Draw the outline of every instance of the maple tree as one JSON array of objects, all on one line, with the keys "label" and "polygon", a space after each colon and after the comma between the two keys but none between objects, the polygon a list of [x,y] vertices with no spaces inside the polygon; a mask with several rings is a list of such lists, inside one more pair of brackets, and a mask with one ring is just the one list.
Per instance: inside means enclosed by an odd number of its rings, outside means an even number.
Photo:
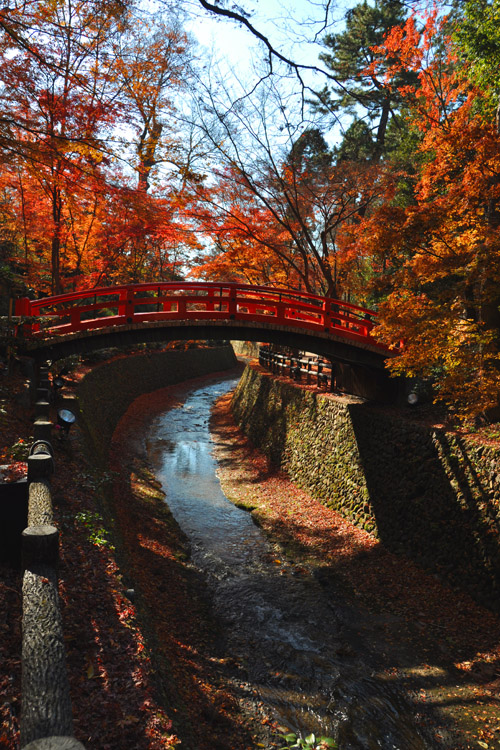
[{"label": "maple tree", "polygon": [[[138,187],[144,190],[149,190],[153,168],[163,163],[180,164],[182,160],[178,135],[172,123],[176,108],[172,96],[186,89],[188,81],[188,68],[189,62],[187,37],[177,22],[167,24],[160,17],[159,21],[138,18],[125,34],[118,37],[114,50],[122,106],[127,114],[127,124],[134,132],[132,144],[135,152],[134,167],[137,173]],[[120,138],[125,149],[130,146],[129,138]]]},{"label": "maple tree", "polygon": [[337,243],[337,233],[342,224],[351,220],[358,214],[361,205],[371,204],[384,190],[383,182],[370,183],[373,172],[357,165],[323,166],[319,172],[289,160],[258,176],[233,167],[219,173],[217,187],[205,193],[208,211],[196,215],[206,233],[215,240],[213,253],[204,259],[197,271],[212,278],[227,276],[228,270],[251,282],[280,284],[337,298],[353,287],[349,266]]},{"label": "maple tree", "polygon": [[191,248],[198,246],[197,239],[187,221],[182,220],[185,210],[185,199],[183,195],[177,195],[167,188],[164,192],[160,189],[151,193],[124,185],[118,187],[108,195],[102,210],[96,242],[100,261],[103,266],[106,283],[124,283],[156,280],[165,281],[179,278],[186,260],[186,255]]},{"label": "maple tree", "polygon": [[[27,41],[5,33],[0,72],[3,88],[3,115],[8,111],[11,119],[10,138],[1,145],[8,154],[6,169],[14,169],[24,180],[24,195],[31,193],[31,206],[37,204],[44,233],[36,238],[36,254],[49,255],[50,281],[41,282],[53,292],[62,291],[61,264],[65,253],[71,253],[72,220],[81,206],[85,212],[92,195],[99,191],[102,179],[101,168],[104,157],[101,138],[102,128],[111,121],[112,108],[102,88],[103,76],[100,60],[108,37],[115,32],[119,21],[118,6],[109,6],[106,13],[101,13],[89,2],[78,3],[33,4],[23,16],[30,29]],[[29,226],[23,195],[22,216],[23,230]]]},{"label": "maple tree", "polygon": [[[41,0],[22,10],[15,7],[2,15],[0,42],[0,78],[3,94],[0,112],[1,189],[5,198],[0,210],[11,239],[4,245],[5,278],[16,268],[18,285],[23,283],[40,293],[54,293],[115,281],[172,277],[172,267],[180,265],[179,249],[193,244],[191,234],[186,228],[180,211],[183,200],[176,175],[185,167],[173,112],[172,96],[186,84],[185,70],[187,41],[178,23],[160,17],[153,23],[120,3],[96,4],[91,1],[47,3]],[[152,193],[147,194],[157,164],[170,162],[168,178]],[[131,175],[138,174],[135,186]]]},{"label": "maple tree", "polygon": [[127,131],[118,137],[118,149],[136,176],[136,185],[128,184],[112,192],[113,205],[108,206],[113,218],[113,230],[107,233],[106,239],[114,244],[114,256],[121,256],[121,261],[108,278],[136,281],[153,279],[166,280],[176,277],[184,259],[186,249],[196,245],[196,240],[188,225],[183,209],[186,199],[183,193],[183,177],[189,157],[185,157],[186,150],[179,134],[177,111],[174,97],[184,92],[188,84],[190,60],[187,37],[175,18],[167,23],[162,17],[158,19],[136,18],[125,34],[120,36],[114,46],[117,92]]},{"label": "maple tree", "polygon": [[345,260],[337,241],[340,226],[356,220],[358,215],[386,193],[387,183],[377,166],[352,162],[336,162],[318,127],[295,119],[293,113],[289,115],[287,99],[277,83],[269,81],[264,99],[240,101],[237,107],[225,103],[219,92],[207,91],[212,119],[202,118],[201,125],[222,166],[214,170],[214,177],[195,187],[199,207],[193,214],[201,229],[213,243],[210,251],[201,258],[195,273],[219,279],[232,269],[233,277],[261,283],[284,284],[300,290],[336,297],[353,290],[355,273],[351,272],[358,260],[354,255]]},{"label": "maple tree", "polygon": [[389,83],[402,67],[418,74],[418,86],[401,87],[400,92],[411,101],[411,117],[423,133],[420,149],[424,159],[412,202],[405,206],[385,203],[365,221],[358,248],[371,256],[375,264],[391,264],[390,292],[380,307],[382,321],[378,333],[379,339],[394,345],[404,339],[404,350],[389,366],[396,373],[429,378],[434,382],[436,396],[445,402],[458,417],[467,418],[483,415],[497,405],[500,380],[498,291],[500,279],[498,224],[496,210],[499,197],[500,142],[496,126],[481,108],[482,91],[473,85],[458,63],[457,50],[449,36],[443,33],[444,25],[433,12],[420,28],[414,15],[403,26],[394,28],[377,51],[386,58],[390,55],[394,61],[385,74]]}]

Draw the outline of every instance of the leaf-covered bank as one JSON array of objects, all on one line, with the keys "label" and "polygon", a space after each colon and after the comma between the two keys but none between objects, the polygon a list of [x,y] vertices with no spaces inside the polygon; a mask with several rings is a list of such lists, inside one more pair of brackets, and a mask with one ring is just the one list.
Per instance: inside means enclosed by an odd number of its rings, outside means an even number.
[{"label": "leaf-covered bank", "polygon": [[[55,521],[60,531],[59,593],[73,710],[75,735],[88,747],[106,749],[129,747],[141,750],[170,747],[171,722],[152,695],[151,672],[134,607],[125,594],[125,587],[115,557],[110,535],[102,516],[101,500],[102,490],[109,476],[101,471],[94,471],[83,455],[80,429],[76,425],[66,440],[54,435],[53,445],[56,470],[52,483]],[[0,593],[2,604],[0,636],[0,657],[3,669],[0,681],[0,747],[4,750],[17,750],[19,746],[19,727],[22,701],[21,688],[21,656],[22,578],[19,568],[0,566]],[[32,411],[15,398],[24,392],[24,378],[17,371],[4,380],[9,392],[2,404],[4,418],[2,444],[8,446],[22,439],[29,443],[32,429]]]},{"label": "leaf-covered bank", "polygon": [[[107,480],[98,506],[103,519],[103,528],[110,528],[114,546],[121,593],[133,588],[133,602],[127,602],[137,620],[143,664],[147,666],[150,721],[157,724],[157,736],[164,747],[175,746],[179,741],[185,750],[248,750],[261,741],[261,746],[272,747],[273,726],[244,684],[238,667],[222,653],[217,624],[212,618],[204,584],[189,560],[189,549],[183,534],[169,512],[164,495],[145,462],[142,446],[150,423],[156,416],[178,402],[195,381],[154,390],[160,386],[212,371],[227,368],[235,362],[232,350],[226,348],[167,352],[161,369],[155,367],[159,359],[153,356],[118,359],[89,370],[79,387],[80,403],[86,408],[87,444],[104,461],[112,438]],[[122,732],[111,747],[155,747],[155,737],[143,736],[141,745],[124,743]],[[95,408],[107,403],[111,406],[108,412]],[[137,713],[132,710],[128,715],[131,722]],[[142,718],[136,728],[145,727]],[[140,389],[147,392],[139,397]]]},{"label": "leaf-covered bank", "polygon": [[[475,603],[469,596],[443,584],[403,556],[391,552],[377,539],[345,518],[340,512],[328,507],[292,482],[287,475],[273,468],[268,458],[247,439],[231,415],[231,398],[229,394],[219,401],[212,420],[212,430],[222,487],[228,498],[251,512],[255,520],[277,544],[278,557],[283,555],[306,575],[314,575],[332,601],[332,606],[354,612],[361,642],[370,643],[379,655],[379,675],[403,691],[414,704],[416,717],[431,731],[436,747],[452,750],[500,749],[500,621],[495,615]],[[358,657],[347,642],[340,655],[348,662]]]},{"label": "leaf-covered bank", "polygon": [[[129,534],[134,550],[143,551],[142,540],[155,536],[159,565],[164,555],[177,571],[177,560],[187,557],[180,532],[172,523],[157,485],[145,467],[124,458],[138,433],[128,434],[123,453],[116,455],[116,476],[107,466],[95,464],[97,449],[91,451],[88,433],[84,441],[81,421],[74,426],[67,438],[54,434],[56,472],[52,480],[55,518],[60,534],[59,590],[76,737],[92,750],[157,750],[178,745],[179,710],[176,703],[183,700],[190,706],[190,720],[180,733],[185,748],[202,748],[204,744],[188,736],[211,738],[218,705],[223,714],[226,697],[219,692],[203,704],[189,698],[172,698],[178,691],[170,691],[156,660],[152,659],[155,629],[144,620],[145,607],[130,571],[137,567],[132,554],[127,557],[125,541],[120,537],[120,520],[124,518],[125,534]],[[3,565],[0,569],[1,616],[0,621],[0,657],[4,668],[0,683],[0,746],[5,750],[18,750],[21,695],[21,577],[18,571]],[[122,356],[108,365],[113,378],[105,384],[105,369],[84,363],[65,379],[68,387],[76,389],[90,376],[99,395],[107,395],[107,402],[92,402],[87,386],[88,418],[98,414],[111,432],[110,419],[127,408],[119,394],[142,385],[137,373],[131,386],[130,367]],[[32,410],[16,403],[16,396],[24,392],[24,379],[19,373],[5,379],[2,391],[2,454],[21,439],[28,441],[32,425]],[[185,632],[191,625],[203,633],[204,619],[200,609],[195,609],[191,586],[176,585],[175,573],[170,568],[159,582],[165,600],[177,613]],[[172,367],[166,376],[165,369],[144,367],[144,363],[157,363],[159,358],[140,355],[134,358],[144,389],[156,378],[186,377],[182,366]],[[194,642],[185,640],[179,650],[186,657],[177,672],[190,688],[204,683],[201,675],[210,658],[192,664],[190,679],[184,677],[191,652],[198,650]],[[207,350],[186,356],[188,372],[195,374],[195,357],[201,359],[201,372],[234,363],[234,355],[228,349],[219,359]],[[148,605],[160,617],[164,629],[170,633],[167,603],[164,616],[157,599]],[[106,443],[107,430],[95,430],[101,462],[109,447]],[[119,491],[120,519],[115,520],[111,502],[114,478]],[[129,495],[125,490],[121,472],[130,468],[133,476]],[[171,352],[163,359],[180,364],[182,352]],[[229,742],[219,747],[238,748],[236,743]],[[138,519],[135,527],[130,519]]]},{"label": "leaf-covered bank", "polygon": [[247,367],[235,393],[233,411],[245,434],[264,451],[274,465],[285,470],[300,487],[382,541],[391,551],[403,554],[450,583],[467,591],[476,599],[498,613],[500,608],[500,448],[434,426],[430,427],[395,411],[375,407],[356,398],[319,393],[305,387],[298,387],[284,378],[276,378],[256,367]]}]

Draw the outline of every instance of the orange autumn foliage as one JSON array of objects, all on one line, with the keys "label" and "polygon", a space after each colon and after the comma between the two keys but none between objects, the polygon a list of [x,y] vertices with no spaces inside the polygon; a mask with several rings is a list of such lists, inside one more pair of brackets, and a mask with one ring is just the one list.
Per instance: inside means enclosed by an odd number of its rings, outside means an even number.
[{"label": "orange autumn foliage", "polygon": [[[183,214],[183,198],[176,175],[183,164],[179,138],[173,127],[158,127],[159,121],[172,111],[172,97],[181,85],[179,70],[188,44],[180,26],[158,18],[143,26],[140,48],[131,31],[140,20],[126,4],[91,0],[50,2],[38,0],[18,8],[15,4],[0,13],[0,81],[3,93],[0,117],[5,126],[0,134],[0,223],[8,228],[8,240],[0,244],[0,260],[17,270],[17,285],[38,296],[119,281],[173,278],[182,266],[184,250],[193,244],[192,233]],[[160,164],[169,159],[179,166],[163,184],[148,192]]]},{"label": "orange autumn foliage", "polygon": [[420,87],[405,92],[413,121],[424,132],[420,148],[424,163],[415,188],[413,203],[409,206],[383,205],[366,221],[358,240],[358,249],[372,258],[374,265],[390,271],[389,294],[380,306],[381,322],[377,334],[380,340],[394,345],[404,338],[405,346],[401,356],[391,361],[389,366],[394,373],[433,379],[436,397],[445,402],[457,417],[469,420],[485,414],[498,405],[500,386],[499,325],[500,246],[498,205],[500,198],[500,139],[495,124],[485,118],[478,105],[482,93],[453,67],[456,60],[449,37],[439,50],[433,43],[437,33],[436,16],[430,16],[423,30],[417,34],[414,17],[403,28],[392,31],[381,53],[398,59],[392,67],[407,66],[419,72]]},{"label": "orange autumn foliage", "polygon": [[215,187],[198,192],[198,206],[194,219],[213,244],[211,251],[200,257],[193,274],[213,279],[228,278],[255,283],[272,283],[336,297],[353,290],[357,282],[359,258],[349,253],[341,235],[345,227],[358,225],[361,212],[388,194],[389,182],[377,166],[344,162],[337,165],[330,163],[315,171],[290,160],[279,164],[273,163],[264,174],[250,178],[244,171],[235,166],[220,173]]}]

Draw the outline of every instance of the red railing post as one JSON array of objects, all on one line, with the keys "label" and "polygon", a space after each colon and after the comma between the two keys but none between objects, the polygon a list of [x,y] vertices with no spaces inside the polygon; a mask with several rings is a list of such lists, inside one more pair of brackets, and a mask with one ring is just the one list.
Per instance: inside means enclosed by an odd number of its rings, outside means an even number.
[{"label": "red railing post", "polygon": [[81,316],[79,308],[73,308],[70,312],[70,320],[71,328],[76,331],[80,329],[81,320]]},{"label": "red railing post", "polygon": [[[14,312],[15,316],[23,317],[32,315],[30,298],[24,297],[15,300]],[[32,324],[33,323],[23,322],[19,325],[16,325],[15,330],[16,336],[20,334],[25,337],[29,338],[33,332],[34,328]]]},{"label": "red railing post", "polygon": [[119,294],[118,307],[118,315],[121,316],[125,316],[126,314],[126,300],[127,290],[121,290]]},{"label": "red railing post", "polygon": [[230,295],[228,305],[228,316],[230,319],[234,319],[236,315],[237,311],[237,293],[235,289],[231,288],[230,291]]},{"label": "red railing post", "polygon": [[281,293],[280,298],[276,305],[276,322],[280,322],[286,324],[288,318],[293,317],[291,314],[291,310],[287,308],[286,303],[281,300]]},{"label": "red railing post", "polygon": [[15,316],[31,316],[31,303],[30,298],[24,297],[15,300],[15,313],[14,311]]},{"label": "red railing post", "polygon": [[331,313],[330,300],[325,299],[322,306],[323,320],[323,325],[325,332],[329,332],[331,328]]},{"label": "red railing post", "polygon": [[127,287],[126,289],[120,291],[118,309],[118,315],[126,317],[127,321],[131,323],[133,319],[135,311],[134,304],[134,288]]},{"label": "red railing post", "polygon": [[208,312],[212,312],[215,310],[214,301],[214,290],[212,289],[208,289],[207,292],[207,296],[205,300],[203,300],[205,304],[205,310]]}]

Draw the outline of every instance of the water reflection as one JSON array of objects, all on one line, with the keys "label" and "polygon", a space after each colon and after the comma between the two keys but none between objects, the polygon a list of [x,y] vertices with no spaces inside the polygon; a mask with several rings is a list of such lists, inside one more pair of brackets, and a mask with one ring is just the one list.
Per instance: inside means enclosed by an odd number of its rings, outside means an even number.
[{"label": "water reflection", "polygon": [[351,645],[349,627],[326,597],[313,576],[276,557],[271,547],[248,513],[234,506],[224,496],[217,478],[208,425],[211,406],[216,399],[237,384],[235,378],[216,381],[190,393],[184,404],[158,417],[148,439],[148,453],[165,492],[170,509],[191,542],[192,560],[204,573],[213,595],[214,607],[225,627],[228,650],[245,665],[249,680],[280,723],[295,731],[319,733],[337,737],[342,750],[422,750],[431,746],[413,725],[411,711],[401,696],[370,667],[369,660],[355,633]]}]

